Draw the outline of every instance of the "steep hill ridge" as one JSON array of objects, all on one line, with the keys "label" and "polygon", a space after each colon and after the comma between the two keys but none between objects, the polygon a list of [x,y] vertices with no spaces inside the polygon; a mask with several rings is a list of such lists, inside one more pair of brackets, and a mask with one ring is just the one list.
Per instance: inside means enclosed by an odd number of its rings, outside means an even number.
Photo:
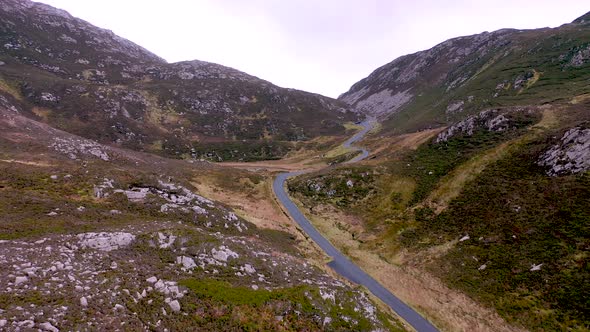
[{"label": "steep hill ridge", "polygon": [[590,28],[586,19],[588,13],[573,22],[554,29],[546,28],[531,30],[506,29],[451,39],[425,51],[403,56],[377,69],[366,78],[353,85],[349,91],[338,97],[365,113],[379,116],[387,120],[384,124],[385,129],[400,131],[412,131],[452,123],[484,109],[494,107],[536,104],[551,102],[569,102],[572,97],[589,92],[588,84],[584,84],[590,76]]}]

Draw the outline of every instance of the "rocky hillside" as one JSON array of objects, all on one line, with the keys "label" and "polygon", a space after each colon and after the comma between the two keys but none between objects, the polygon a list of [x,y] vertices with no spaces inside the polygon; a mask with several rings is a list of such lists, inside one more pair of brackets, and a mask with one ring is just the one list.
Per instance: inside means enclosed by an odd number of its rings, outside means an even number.
[{"label": "rocky hillside", "polygon": [[358,119],[346,104],[326,97],[295,90],[280,88],[268,82],[233,69],[210,63],[194,61],[169,64],[157,56],[131,42],[49,6],[25,0],[7,0],[0,3],[0,89],[21,102],[24,106],[26,115],[60,129],[104,143],[171,156],[179,156],[220,160],[230,159],[243,160],[277,158],[292,148],[294,142],[305,141],[321,135],[337,136],[345,133],[344,123]]},{"label": "rocky hillside", "polygon": [[363,291],[334,278],[308,260],[294,234],[259,228],[238,216],[231,208],[198,194],[190,182],[215,166],[208,163],[171,159],[105,145],[55,128],[25,116],[26,108],[11,96],[0,93],[0,240],[0,331],[169,330],[193,330],[222,331],[247,329],[280,331],[291,330],[403,330],[392,317],[378,309]]},{"label": "rocky hillside", "polygon": [[548,28],[529,30],[506,29],[448,40],[428,50],[400,57],[376,70],[366,78],[355,84],[339,98],[365,113],[375,115],[387,120],[384,124],[386,129],[406,132],[449,124],[487,108],[495,107],[563,102],[568,102],[575,96],[590,92],[587,81],[590,77],[590,21],[587,14],[572,22],[553,29]]}]

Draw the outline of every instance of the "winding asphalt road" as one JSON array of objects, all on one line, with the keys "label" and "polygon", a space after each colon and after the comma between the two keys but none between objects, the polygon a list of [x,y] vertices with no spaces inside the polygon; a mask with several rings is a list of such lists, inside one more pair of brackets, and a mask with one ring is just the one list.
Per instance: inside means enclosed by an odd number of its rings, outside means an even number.
[{"label": "winding asphalt road", "polygon": [[[289,197],[285,189],[285,183],[288,178],[306,173],[304,171],[292,172],[279,174],[273,183],[273,191],[278,199],[290,215],[299,225],[319,246],[332,260],[328,265],[339,274],[353,282],[364,286],[372,293],[390,307],[416,330],[420,332],[438,332],[438,329],[414,310],[399,299],[368,274],[351,261],[337,249],[324,237],[317,231],[311,223],[301,212]],[[348,163],[356,162],[364,159],[369,155],[369,151],[363,148],[354,147],[351,145],[361,139],[372,129],[375,124],[375,120],[369,119],[361,123],[363,129],[345,142],[343,146],[347,148],[353,148],[361,151],[362,153],[351,160]]]}]

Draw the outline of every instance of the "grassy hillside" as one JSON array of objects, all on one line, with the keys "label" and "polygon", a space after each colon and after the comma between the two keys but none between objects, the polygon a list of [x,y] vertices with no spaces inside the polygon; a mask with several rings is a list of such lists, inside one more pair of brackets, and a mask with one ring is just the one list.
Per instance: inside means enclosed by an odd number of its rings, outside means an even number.
[{"label": "grassy hillside", "polygon": [[576,102],[564,107],[546,107],[530,113],[512,113],[512,130],[492,131],[476,126],[471,134],[464,134],[472,117],[455,124],[414,150],[402,150],[361,166],[345,166],[301,176],[288,183],[289,190],[315,213],[316,218],[329,218],[322,215],[326,205],[357,218],[357,223],[348,223],[346,217],[333,226],[349,234],[362,250],[378,254],[386,261],[410,268],[418,268],[440,278],[450,287],[461,291],[488,307],[492,307],[510,323],[536,330],[583,330],[588,328],[588,291],[584,281],[589,277],[587,250],[589,245],[590,196],[588,172],[549,177],[546,167],[539,164],[540,156],[560,141],[565,132],[574,127],[585,127],[590,119],[590,104],[579,97]]}]

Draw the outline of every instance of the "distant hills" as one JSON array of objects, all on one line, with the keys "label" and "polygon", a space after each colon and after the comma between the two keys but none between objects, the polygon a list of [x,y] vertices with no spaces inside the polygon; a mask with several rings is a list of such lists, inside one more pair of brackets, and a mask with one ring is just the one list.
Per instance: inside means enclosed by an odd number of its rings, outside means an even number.
[{"label": "distant hills", "polygon": [[[32,118],[43,121],[57,128],[104,143],[171,156],[180,156],[211,159],[217,161],[231,159],[237,160],[270,159],[280,157],[293,147],[293,142],[306,141],[319,136],[339,136],[345,133],[344,123],[357,120],[357,116],[346,103],[311,93],[278,87],[268,82],[231,68],[200,61],[190,61],[170,64],[147,50],[106,30],[98,28],[63,11],[40,3],[25,1],[7,0],[0,3],[0,70],[1,92],[19,100]],[[186,42],[199,42],[197,38]]]}]

